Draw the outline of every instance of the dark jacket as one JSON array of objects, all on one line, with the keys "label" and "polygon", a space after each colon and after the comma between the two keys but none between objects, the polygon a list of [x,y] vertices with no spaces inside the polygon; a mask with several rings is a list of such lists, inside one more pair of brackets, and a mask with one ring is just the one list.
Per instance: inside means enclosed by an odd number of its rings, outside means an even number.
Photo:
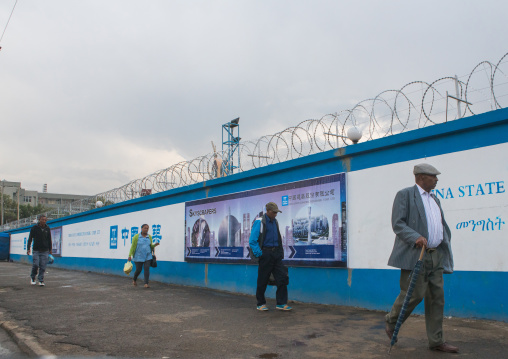
[{"label": "dark jacket", "polygon": [[27,245],[27,249],[29,249],[33,239],[33,250],[43,252],[51,250],[52,246],[52,241],[50,229],[48,226],[42,227],[38,224],[31,228]]}]

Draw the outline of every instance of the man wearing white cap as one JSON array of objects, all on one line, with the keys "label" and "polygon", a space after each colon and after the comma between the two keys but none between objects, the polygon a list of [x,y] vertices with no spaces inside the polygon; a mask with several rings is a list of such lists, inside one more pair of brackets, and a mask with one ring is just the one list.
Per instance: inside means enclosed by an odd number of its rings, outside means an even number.
[{"label": "man wearing white cap", "polygon": [[435,188],[438,181],[437,175],[441,174],[436,168],[428,164],[424,163],[414,166],[414,172],[416,185],[400,190],[395,197],[392,210],[392,227],[396,235],[393,249],[387,265],[401,269],[400,284],[400,292],[390,312],[386,316],[386,334],[391,338],[409,286],[411,272],[417,262],[422,246],[426,247],[422,270],[417,280],[413,293],[403,320],[407,319],[416,306],[425,298],[425,318],[427,335],[430,349],[446,352],[455,353],[460,349],[445,342],[443,336],[443,314],[444,302],[443,273],[453,273],[453,258],[451,248],[451,232],[446,222],[439,201],[430,191]]}]

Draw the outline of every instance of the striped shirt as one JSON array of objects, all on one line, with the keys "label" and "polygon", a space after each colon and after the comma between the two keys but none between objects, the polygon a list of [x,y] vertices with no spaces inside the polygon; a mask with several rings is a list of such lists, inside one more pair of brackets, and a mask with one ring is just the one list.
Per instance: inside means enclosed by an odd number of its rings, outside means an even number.
[{"label": "striped shirt", "polygon": [[435,199],[427,192],[417,185],[421,196],[425,211],[427,222],[429,237],[427,240],[427,248],[435,248],[440,245],[443,239],[443,228],[441,212],[437,203]]}]

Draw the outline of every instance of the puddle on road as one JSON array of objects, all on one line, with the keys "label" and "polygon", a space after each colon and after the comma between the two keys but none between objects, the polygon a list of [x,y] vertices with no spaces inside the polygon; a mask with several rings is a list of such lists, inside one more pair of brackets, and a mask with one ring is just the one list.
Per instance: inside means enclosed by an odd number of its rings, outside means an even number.
[{"label": "puddle on road", "polygon": [[6,348],[4,348],[0,343],[0,357],[7,357],[12,355],[13,353],[9,350]]},{"label": "puddle on road", "polygon": [[267,353],[259,355],[259,358],[266,359],[278,358],[279,356],[278,354],[274,353]]},{"label": "puddle on road", "polygon": [[108,302],[85,302],[80,304],[83,306],[93,306],[102,305],[111,304]]},{"label": "puddle on road", "polygon": [[307,346],[307,344],[303,342],[297,340],[293,340],[292,343],[293,346]]}]

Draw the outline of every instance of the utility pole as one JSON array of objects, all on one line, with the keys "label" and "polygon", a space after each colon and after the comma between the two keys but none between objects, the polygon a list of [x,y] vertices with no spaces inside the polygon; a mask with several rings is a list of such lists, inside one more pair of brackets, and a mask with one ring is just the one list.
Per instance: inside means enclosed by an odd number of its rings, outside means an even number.
[{"label": "utility pole", "polygon": [[456,118],[460,119],[462,114],[461,111],[461,102],[462,102],[468,105],[473,105],[473,104],[467,101],[460,98],[459,87],[459,81],[457,75],[455,75],[455,81],[456,97],[453,96],[448,94],[448,91],[446,91],[446,109],[445,122],[447,122],[448,106],[448,98],[451,98],[457,101],[457,105],[458,117]]},{"label": "utility pole", "polygon": [[[459,81],[457,75],[455,75],[455,83],[456,95],[457,99],[460,99],[461,97],[459,91],[459,84],[458,86]],[[461,117],[461,101],[459,100],[457,100],[457,104],[458,118],[459,120]]]},{"label": "utility pole", "polygon": [[4,223],[4,201],[3,194],[4,184],[5,180],[2,180],[1,187],[1,195],[0,193],[1,199],[1,211],[0,209],[1,214],[1,218],[0,225],[3,225]]}]

